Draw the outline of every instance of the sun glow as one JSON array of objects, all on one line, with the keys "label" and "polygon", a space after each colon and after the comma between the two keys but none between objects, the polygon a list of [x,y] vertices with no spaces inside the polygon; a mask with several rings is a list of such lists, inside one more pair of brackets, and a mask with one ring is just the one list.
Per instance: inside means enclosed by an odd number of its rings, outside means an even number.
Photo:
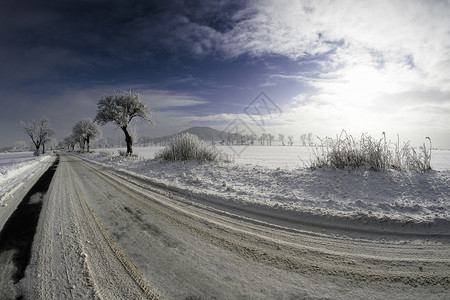
[{"label": "sun glow", "polygon": [[393,111],[386,111],[386,104],[390,101],[388,96],[402,91],[404,83],[397,79],[408,73],[404,69],[384,66],[383,68],[379,68],[373,64],[353,64],[345,67],[330,75],[330,79],[318,81],[313,84],[317,90],[316,99],[323,104],[322,111],[317,117],[327,123],[333,128],[347,129],[355,132],[372,131],[376,132],[385,130],[386,126],[396,126],[395,121],[390,115]]},{"label": "sun glow", "polygon": [[357,66],[349,69],[345,69],[341,77],[334,86],[331,91],[343,104],[347,104],[355,106],[359,106],[370,103],[375,99],[388,91],[391,91],[395,89],[394,83],[388,79],[389,76],[376,68],[369,66]]}]

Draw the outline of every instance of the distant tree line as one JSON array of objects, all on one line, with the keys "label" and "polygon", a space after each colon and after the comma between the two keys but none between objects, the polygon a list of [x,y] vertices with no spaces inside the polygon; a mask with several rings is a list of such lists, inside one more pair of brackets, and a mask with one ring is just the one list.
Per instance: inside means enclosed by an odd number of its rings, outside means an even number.
[{"label": "distant tree line", "polygon": [[50,141],[50,137],[54,135],[55,133],[50,124],[49,120],[45,118],[38,121],[33,121],[30,123],[26,123],[22,122],[22,126],[25,132],[31,140],[34,146],[34,155],[39,156],[41,147],[43,155],[45,152],[45,145]]},{"label": "distant tree line", "polygon": [[[53,149],[57,147],[70,151],[74,151],[77,147],[80,151],[90,151],[91,143],[101,139],[102,133],[99,125],[104,125],[111,122],[123,131],[127,150],[126,155],[133,155],[133,144],[137,143],[142,146],[165,146],[170,137],[154,138],[147,136],[138,137],[137,127],[130,126],[130,123],[133,119],[138,118],[152,124],[151,115],[151,111],[147,105],[143,102],[140,94],[132,91],[120,91],[109,95],[102,96],[97,104],[97,113],[94,119],[84,118],[79,121],[73,126],[71,135],[66,137],[58,145],[55,139],[50,139],[55,133],[50,124],[49,120],[44,118],[39,121],[34,121],[30,123],[22,123],[23,129],[32,141],[35,155],[39,155],[41,149],[44,154],[46,145]],[[270,146],[274,144],[276,140],[276,135],[269,133],[263,133],[259,136],[255,134],[245,134],[230,132],[225,132],[219,136],[211,136],[211,145],[253,145]],[[287,146],[294,146],[294,136],[280,133],[277,138],[280,145]],[[300,145],[305,146],[313,146],[313,133],[300,134]],[[26,143],[22,142],[14,146],[16,150],[27,148]],[[107,142],[105,138],[96,144],[101,147],[107,147]],[[122,144],[122,141],[118,141],[119,148]]]},{"label": "distant tree line", "polygon": [[[261,135],[251,134],[243,134],[231,132],[225,132],[220,135],[212,135],[208,137],[203,137],[205,141],[209,142],[212,146],[219,145],[228,145],[226,146],[241,145],[251,146],[253,145],[270,146],[275,145],[292,146],[296,143],[293,135],[278,134],[277,139],[274,134],[268,133],[262,133]],[[142,147],[161,146],[167,145],[172,136],[158,137],[155,138],[150,136],[142,136],[137,138],[137,144]],[[300,139],[297,141],[298,145],[305,146],[310,146],[314,145],[313,137],[312,133],[300,135]]]},{"label": "distant tree line", "polygon": [[[109,95],[102,96],[97,105],[97,113],[94,119],[86,118],[82,119],[73,126],[71,135],[66,137],[58,145],[55,139],[50,139],[55,133],[50,124],[49,120],[45,118],[29,123],[21,122],[23,128],[25,132],[30,139],[34,147],[34,155],[39,156],[41,148],[44,154],[46,145],[50,146],[52,150],[57,147],[67,150],[72,151],[78,146],[81,151],[90,151],[91,143],[92,142],[101,138],[101,131],[99,125],[104,125],[111,122],[117,125],[124,133],[127,150],[126,154],[130,156],[133,152],[132,146],[134,142],[138,141],[137,132],[137,128],[128,126],[134,118],[139,118],[153,125],[150,108],[143,102],[140,94],[132,91],[120,91]],[[25,142],[19,142],[12,148],[16,151],[23,151],[29,149]],[[106,146],[106,140],[104,140],[104,146]]]},{"label": "distant tree line", "polygon": [[[221,139],[218,144],[225,145],[251,145],[272,146],[276,140],[276,136],[270,133],[263,133],[259,136],[255,134],[244,134],[228,132],[221,135]],[[284,146],[292,146],[296,143],[293,135],[287,135],[279,133],[278,136],[278,144]],[[302,134],[300,137],[300,145],[305,146],[311,146],[314,144],[312,132],[307,134]]]}]

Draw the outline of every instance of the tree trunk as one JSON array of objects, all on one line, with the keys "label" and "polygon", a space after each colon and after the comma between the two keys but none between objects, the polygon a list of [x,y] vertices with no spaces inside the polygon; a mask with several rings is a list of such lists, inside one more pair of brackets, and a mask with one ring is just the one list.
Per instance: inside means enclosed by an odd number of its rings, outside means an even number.
[{"label": "tree trunk", "polygon": [[126,126],[125,126],[121,128],[123,131],[125,135],[125,139],[127,147],[127,155],[132,155],[133,152],[132,147],[132,138],[130,134],[128,133],[127,128]]},{"label": "tree trunk", "polygon": [[36,146],[36,148],[34,152],[34,156],[39,156],[40,154],[40,146]]},{"label": "tree trunk", "polygon": [[42,154],[45,154],[45,143],[42,143]]},{"label": "tree trunk", "polygon": [[90,141],[89,134],[86,139],[87,147],[87,151],[89,154],[90,150],[90,143],[89,139]]}]

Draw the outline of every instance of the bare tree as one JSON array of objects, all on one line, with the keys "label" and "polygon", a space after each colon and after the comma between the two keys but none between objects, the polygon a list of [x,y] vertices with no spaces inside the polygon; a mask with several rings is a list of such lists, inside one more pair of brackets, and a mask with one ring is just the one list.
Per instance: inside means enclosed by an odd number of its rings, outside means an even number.
[{"label": "bare tree", "polygon": [[283,147],[284,145],[285,147],[285,135],[283,134],[279,134],[279,139],[281,142]]},{"label": "bare tree", "polygon": [[306,146],[306,139],[307,135],[306,134],[302,134],[301,136],[300,134],[300,140],[303,146]]},{"label": "bare tree", "polygon": [[312,146],[313,144],[313,135],[312,133],[308,133],[306,140],[307,140],[308,144],[308,146]]},{"label": "bare tree", "polygon": [[122,91],[120,92],[116,92],[112,95],[104,96],[100,99],[97,105],[98,109],[97,114],[94,120],[101,125],[105,125],[107,123],[112,122],[122,129],[124,133],[127,146],[127,155],[131,155],[133,152],[132,147],[133,139],[128,130],[128,126],[134,117],[138,117],[152,124],[151,116],[151,112],[149,108],[142,100],[140,94],[132,91],[127,92]]},{"label": "bare tree", "polygon": [[269,138],[268,137],[267,133],[262,133],[260,139],[262,147],[263,146],[265,145],[265,141]]},{"label": "bare tree", "polygon": [[289,135],[288,138],[288,143],[291,147],[294,143],[294,136],[293,135]]},{"label": "bare tree", "polygon": [[84,149],[84,144],[88,145],[87,146],[87,150],[89,153],[90,149],[90,141],[100,137],[101,135],[101,131],[97,124],[94,123],[91,119],[87,118],[80,120],[73,128],[73,133],[80,141],[80,147],[81,145],[81,140],[83,145],[83,151]]},{"label": "bare tree", "polygon": [[[39,150],[49,138],[54,135],[54,131],[51,127],[50,123],[48,119],[44,118],[39,121],[34,121],[31,123],[27,123],[21,122],[26,134],[30,137],[35,147],[34,155],[39,157]],[[43,154],[45,153],[45,149],[43,146]]]}]

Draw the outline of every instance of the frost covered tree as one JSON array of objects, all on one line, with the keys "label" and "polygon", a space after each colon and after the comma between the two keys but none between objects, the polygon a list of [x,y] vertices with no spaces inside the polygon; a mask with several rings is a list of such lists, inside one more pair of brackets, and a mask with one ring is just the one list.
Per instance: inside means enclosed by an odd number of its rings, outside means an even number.
[{"label": "frost covered tree", "polygon": [[306,146],[306,139],[307,135],[306,134],[302,134],[301,136],[300,134],[300,140],[303,146]]},{"label": "frost covered tree", "polygon": [[312,133],[308,133],[307,137],[306,138],[307,141],[309,146],[312,146],[313,144],[313,135]]},{"label": "frost covered tree", "polygon": [[138,142],[145,147],[149,146],[149,144],[150,146],[153,140],[153,138],[149,136],[143,136],[138,138]]},{"label": "frost covered tree", "polygon": [[139,140],[139,137],[138,128],[135,124],[135,126],[130,126],[128,130],[129,133],[132,139],[132,142],[133,144]]},{"label": "frost covered tree", "polygon": [[266,141],[268,136],[267,133],[262,133],[261,137],[260,138],[261,145],[263,146],[265,145],[265,141]]},{"label": "frost covered tree", "polygon": [[64,144],[67,148],[70,152],[70,150],[74,151],[75,146],[77,142],[77,138],[72,134],[72,135],[65,138],[64,138],[63,142]]},{"label": "frost covered tree", "polygon": [[288,138],[288,143],[291,147],[294,143],[294,136],[293,135],[289,135]]},{"label": "frost covered tree", "polygon": [[51,138],[49,139],[48,139],[44,145],[44,146],[48,146],[50,150],[55,150],[56,146],[57,148],[58,142],[56,138]]},{"label": "frost covered tree", "polygon": [[138,117],[147,122],[153,124],[151,117],[151,112],[148,106],[143,102],[140,94],[132,91],[120,91],[110,95],[106,95],[101,98],[97,104],[98,110],[94,121],[101,125],[111,122],[115,123],[120,128],[121,128],[124,134],[127,147],[127,155],[131,155],[133,152],[132,148],[133,140],[132,136],[129,131],[128,127],[133,118]]},{"label": "frost covered tree", "polygon": [[80,141],[80,147],[82,143],[83,145],[83,149],[84,151],[84,146],[86,143],[87,147],[87,150],[89,153],[90,149],[90,141],[100,137],[101,135],[101,131],[98,125],[88,118],[87,118],[80,120],[73,128],[73,135],[77,137]]},{"label": "frost covered tree", "polygon": [[284,145],[285,147],[285,135],[283,134],[279,134],[279,139],[283,147]]},{"label": "frost covered tree", "polygon": [[78,123],[72,128],[72,137],[74,140],[76,145],[77,143],[79,144],[79,148],[83,151],[85,150],[85,146],[86,140],[82,133],[82,131]]},{"label": "frost covered tree", "polygon": [[[34,121],[30,123],[21,122],[25,132],[30,138],[35,147],[34,155],[39,157],[39,151],[40,147],[44,145],[44,143],[48,141],[50,137],[54,135],[54,131],[51,127],[50,123],[48,119],[44,118],[39,121]],[[43,146],[43,154],[45,153],[45,149]]]},{"label": "frost covered tree", "polygon": [[15,143],[12,149],[12,151],[16,152],[20,152],[27,151],[29,148],[26,142],[24,141],[19,141]]}]

